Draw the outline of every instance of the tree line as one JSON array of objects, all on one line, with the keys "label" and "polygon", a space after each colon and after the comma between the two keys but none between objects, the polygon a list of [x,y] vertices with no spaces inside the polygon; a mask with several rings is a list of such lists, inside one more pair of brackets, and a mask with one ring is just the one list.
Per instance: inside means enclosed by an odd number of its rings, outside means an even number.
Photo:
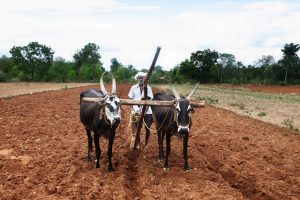
[{"label": "tree line", "polygon": [[[163,70],[163,66],[156,66],[151,76],[150,83],[166,83],[171,80],[178,83],[191,82],[244,84],[248,83],[257,84],[279,84],[283,85],[292,84],[300,84],[300,60],[297,54],[300,48],[300,44],[286,43],[282,49],[282,58],[276,62],[272,55],[264,55],[252,65],[245,66],[242,62],[236,60],[234,54],[224,53],[220,53],[215,50],[205,49],[192,52],[190,57],[179,64],[170,70]],[[81,49],[74,53],[72,62],[60,57],[54,58],[54,52],[50,47],[35,42],[31,42],[25,46],[15,46],[10,49],[11,57],[3,56],[0,59],[0,82],[19,80],[25,81],[80,82],[98,82],[100,76],[105,70],[101,61],[100,47],[94,43],[88,43]],[[115,76],[118,82],[133,82],[133,76],[139,71],[132,65],[125,66],[115,58],[111,58],[110,70]],[[146,68],[141,71],[147,72]]]}]

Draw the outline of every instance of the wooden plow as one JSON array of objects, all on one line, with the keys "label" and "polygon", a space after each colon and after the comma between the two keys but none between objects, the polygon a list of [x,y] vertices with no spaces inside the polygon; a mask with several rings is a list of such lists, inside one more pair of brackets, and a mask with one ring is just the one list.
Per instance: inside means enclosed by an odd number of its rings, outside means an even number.
[{"label": "wooden plow", "polygon": [[[151,100],[147,100],[147,98],[145,98],[141,100],[121,99],[120,100],[121,105],[142,105],[143,107],[140,119],[138,123],[135,140],[134,147],[135,150],[137,145],[139,142],[140,144],[140,133],[145,114],[146,108],[148,106],[154,105],[166,107],[172,107],[177,102],[175,101],[165,101]],[[145,80],[144,81],[144,97],[148,97],[147,88],[148,81],[151,75],[158,57],[161,48],[157,47],[156,53],[154,57],[153,61],[150,67]],[[106,99],[104,98],[96,98],[84,97],[82,100],[86,102],[96,102],[100,103],[104,101]],[[204,102],[190,102],[190,105],[196,108],[204,107]]]}]

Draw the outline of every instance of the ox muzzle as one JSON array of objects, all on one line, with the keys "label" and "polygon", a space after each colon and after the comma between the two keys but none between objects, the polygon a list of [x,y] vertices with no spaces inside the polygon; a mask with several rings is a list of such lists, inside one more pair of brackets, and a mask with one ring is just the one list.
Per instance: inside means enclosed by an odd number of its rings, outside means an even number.
[{"label": "ox muzzle", "polygon": [[178,129],[178,133],[179,133],[183,135],[187,135],[189,132],[190,131],[189,126],[180,126],[179,124]]}]

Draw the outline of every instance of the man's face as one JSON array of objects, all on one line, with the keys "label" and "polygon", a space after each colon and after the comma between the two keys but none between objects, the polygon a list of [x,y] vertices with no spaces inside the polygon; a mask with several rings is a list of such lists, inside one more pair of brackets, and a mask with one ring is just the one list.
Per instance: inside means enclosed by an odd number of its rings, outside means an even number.
[{"label": "man's face", "polygon": [[137,80],[138,80],[138,84],[141,85],[145,84],[144,83],[144,77],[143,76],[139,76]]}]

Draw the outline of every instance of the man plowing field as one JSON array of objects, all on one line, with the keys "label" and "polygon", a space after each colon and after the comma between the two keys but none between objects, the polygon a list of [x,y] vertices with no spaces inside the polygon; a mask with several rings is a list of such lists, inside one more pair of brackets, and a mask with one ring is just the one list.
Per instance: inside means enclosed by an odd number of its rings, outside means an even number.
[{"label": "man plowing field", "polygon": [[[130,120],[130,126],[131,130],[130,135],[130,148],[134,148],[134,146],[136,134],[138,123],[141,117],[142,110],[142,106],[140,105],[132,105],[131,107]],[[129,92],[128,97],[133,100],[140,100],[145,98],[144,91],[144,80],[146,76],[146,73],[142,72],[138,72],[135,76],[135,80],[136,79],[138,83],[132,86]],[[146,146],[150,135],[150,131],[149,128],[152,122],[153,122],[152,117],[152,111],[150,107],[147,107],[145,113],[144,120],[146,132],[145,140],[145,144]],[[153,99],[153,95],[152,90],[150,86],[147,86],[147,98],[144,99]],[[138,141],[137,146],[136,148],[140,149],[140,141]]]}]

